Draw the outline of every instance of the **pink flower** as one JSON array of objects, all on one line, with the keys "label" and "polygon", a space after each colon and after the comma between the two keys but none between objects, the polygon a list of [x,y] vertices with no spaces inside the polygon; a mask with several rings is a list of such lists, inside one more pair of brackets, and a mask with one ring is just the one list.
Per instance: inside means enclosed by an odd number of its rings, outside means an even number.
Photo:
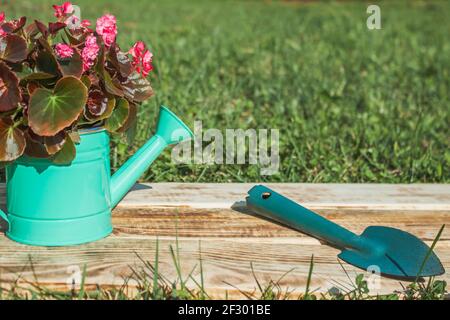
[{"label": "pink flower", "polygon": [[137,41],[133,46],[129,51],[129,52],[133,57],[134,59],[139,58],[142,56],[145,49],[145,45],[144,42],[140,41]]},{"label": "pink flower", "polygon": [[115,42],[117,34],[116,18],[113,15],[107,14],[97,20],[96,30],[98,34],[102,36],[104,42],[106,47],[109,47]]},{"label": "pink flower", "polygon": [[148,49],[146,51],[146,46],[142,41],[138,41],[129,51],[133,58],[132,64],[137,72],[142,74],[146,78],[153,69],[152,61],[153,55]]},{"label": "pink flower", "polygon": [[86,28],[90,26],[91,24],[92,23],[88,20],[82,20],[81,25],[81,27]]},{"label": "pink flower", "polygon": [[65,17],[69,14],[73,13],[74,10],[72,4],[69,2],[65,2],[64,4],[60,6],[56,5],[53,5],[54,11],[55,11],[54,14],[56,18],[60,18]]},{"label": "pink flower", "polygon": [[144,54],[142,61],[142,68],[143,66],[142,75],[145,77],[149,76],[148,75],[153,69],[152,61],[153,55],[148,49]]},{"label": "pink flower", "polygon": [[60,43],[55,46],[55,50],[57,54],[58,57],[62,59],[66,58],[70,58],[73,56],[74,52],[74,51],[69,45]]},{"label": "pink flower", "polygon": [[83,72],[87,71],[89,69],[93,66],[96,59],[98,55],[100,49],[97,43],[97,40],[95,36],[91,35],[87,37],[85,42],[85,46],[82,51],[83,68]]},{"label": "pink flower", "polygon": [[[5,14],[6,13],[2,12],[0,14],[0,24],[3,24],[5,21]],[[0,38],[2,38],[6,36],[7,34],[8,33],[4,31],[2,27],[0,27]]]}]

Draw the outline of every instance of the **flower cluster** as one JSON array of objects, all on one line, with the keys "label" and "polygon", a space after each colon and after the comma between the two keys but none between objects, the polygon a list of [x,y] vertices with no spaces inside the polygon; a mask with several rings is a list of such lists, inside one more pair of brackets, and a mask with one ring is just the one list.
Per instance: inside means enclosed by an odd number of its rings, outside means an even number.
[{"label": "flower cluster", "polygon": [[145,77],[153,70],[152,60],[153,54],[147,49],[145,45],[142,41],[139,41],[130,49],[129,53],[133,56],[133,60],[132,64],[137,72],[141,74]]},{"label": "flower cluster", "polygon": [[83,71],[85,72],[91,68],[94,64],[96,60],[98,54],[100,50],[100,47],[98,46],[96,37],[92,35],[88,35],[85,41],[85,46],[82,51]]},{"label": "flower cluster", "polygon": [[[5,14],[6,13],[2,12],[0,14],[0,24],[3,24],[5,20]],[[4,37],[6,34],[7,33],[3,31],[3,28],[0,28],[0,37]]]},{"label": "flower cluster", "polygon": [[54,14],[56,18],[64,18],[73,13],[74,9],[73,10],[73,5],[69,2],[65,2],[64,4],[59,6],[57,5],[53,5],[54,11],[55,11]]},{"label": "flower cluster", "polygon": [[108,48],[115,43],[116,38],[117,34],[116,18],[112,15],[107,14],[97,20],[96,31],[102,37],[105,44]]},{"label": "flower cluster", "polygon": [[116,17],[108,13],[96,21],[95,28],[91,28],[91,22],[76,15],[77,7],[69,1],[62,4],[53,6],[56,21],[45,23],[32,19],[28,26],[26,17],[8,21],[4,12],[0,13],[0,141],[5,141],[0,146],[0,162],[13,161],[24,154],[31,157],[49,158],[56,163],[67,163],[76,156],[73,144],[77,142],[79,129],[101,126],[111,132],[129,133],[134,132],[138,106],[153,95],[153,90],[147,77],[153,69],[152,61],[153,55],[143,42],[139,41],[128,50],[122,51],[117,42],[118,30]]},{"label": "flower cluster", "polygon": [[74,49],[72,49],[69,45],[60,43],[56,45],[55,46],[55,50],[59,58],[63,59],[66,58],[70,58],[72,57],[74,53]]}]

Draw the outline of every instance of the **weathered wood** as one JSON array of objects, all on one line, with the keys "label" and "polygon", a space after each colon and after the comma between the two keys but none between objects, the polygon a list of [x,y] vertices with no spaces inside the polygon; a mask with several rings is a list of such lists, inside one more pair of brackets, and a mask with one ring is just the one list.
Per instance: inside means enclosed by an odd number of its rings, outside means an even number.
[{"label": "weathered wood", "polygon": [[[312,238],[265,220],[254,217],[243,205],[246,193],[252,184],[165,184],[139,185],[127,196],[113,213],[114,233],[111,237],[97,242],[75,247],[57,248],[44,248],[19,245],[0,235],[0,280],[9,284],[19,275],[29,281],[34,281],[33,271],[41,284],[55,286],[65,285],[71,279],[70,272],[87,264],[87,284],[118,285],[123,283],[123,277],[130,275],[130,268],[142,265],[140,258],[153,262],[155,256],[156,240],[158,236],[160,252],[160,272],[171,280],[177,277],[169,246],[175,248],[177,235],[182,270],[185,277],[194,269],[193,277],[199,281],[199,262],[201,257],[206,290],[217,297],[225,297],[225,290],[233,297],[242,297],[237,289],[251,291],[257,287],[251,268],[251,263],[260,282],[276,280],[289,271],[280,284],[298,292],[304,291],[310,260],[313,253],[315,262],[312,288],[324,292],[333,286],[348,290],[351,286],[336,257],[338,250],[322,244]],[[450,224],[450,185],[332,185],[276,184],[269,186],[298,201],[334,221],[356,232],[362,232],[368,225],[386,225],[406,230],[431,243],[442,224]],[[436,251],[447,270],[450,265],[450,230],[445,229]],[[382,278],[379,288],[375,292],[384,293],[402,289],[399,281]],[[351,278],[364,272],[347,264],[342,263]],[[0,187],[0,199],[4,198],[4,187]],[[449,276],[445,275],[440,278],[450,281]],[[195,287],[194,281],[190,281],[189,286]]]},{"label": "weathered wood", "polygon": [[[450,185],[428,184],[401,185],[377,184],[302,184],[288,183],[286,184],[266,184],[271,188],[309,207],[317,209],[322,208],[334,209],[345,208],[391,210],[429,210],[446,211],[450,210]],[[229,208],[238,201],[245,201],[246,192],[255,184],[234,183],[217,185],[209,183],[199,184],[160,183],[155,185],[143,184],[136,185],[133,191],[120,203],[119,208],[167,206],[186,206],[194,208]]]}]

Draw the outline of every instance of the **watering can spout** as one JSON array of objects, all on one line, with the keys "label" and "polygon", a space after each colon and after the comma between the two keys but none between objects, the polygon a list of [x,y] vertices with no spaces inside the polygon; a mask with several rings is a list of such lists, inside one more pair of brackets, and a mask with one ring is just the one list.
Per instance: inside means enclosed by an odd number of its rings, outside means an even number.
[{"label": "watering can spout", "polygon": [[160,111],[156,134],[129,159],[111,178],[111,195],[112,207],[116,206],[133,186],[139,178],[148,168],[167,146],[189,140],[193,138],[193,133],[177,116],[166,107],[162,106]]}]

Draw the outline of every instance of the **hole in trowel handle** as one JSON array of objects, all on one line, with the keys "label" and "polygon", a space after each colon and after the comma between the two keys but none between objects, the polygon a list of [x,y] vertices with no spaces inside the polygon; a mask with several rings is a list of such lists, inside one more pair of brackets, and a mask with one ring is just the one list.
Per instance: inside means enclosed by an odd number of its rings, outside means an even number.
[{"label": "hole in trowel handle", "polygon": [[266,200],[266,199],[270,198],[271,194],[270,192],[266,192],[262,193],[262,199]]}]

